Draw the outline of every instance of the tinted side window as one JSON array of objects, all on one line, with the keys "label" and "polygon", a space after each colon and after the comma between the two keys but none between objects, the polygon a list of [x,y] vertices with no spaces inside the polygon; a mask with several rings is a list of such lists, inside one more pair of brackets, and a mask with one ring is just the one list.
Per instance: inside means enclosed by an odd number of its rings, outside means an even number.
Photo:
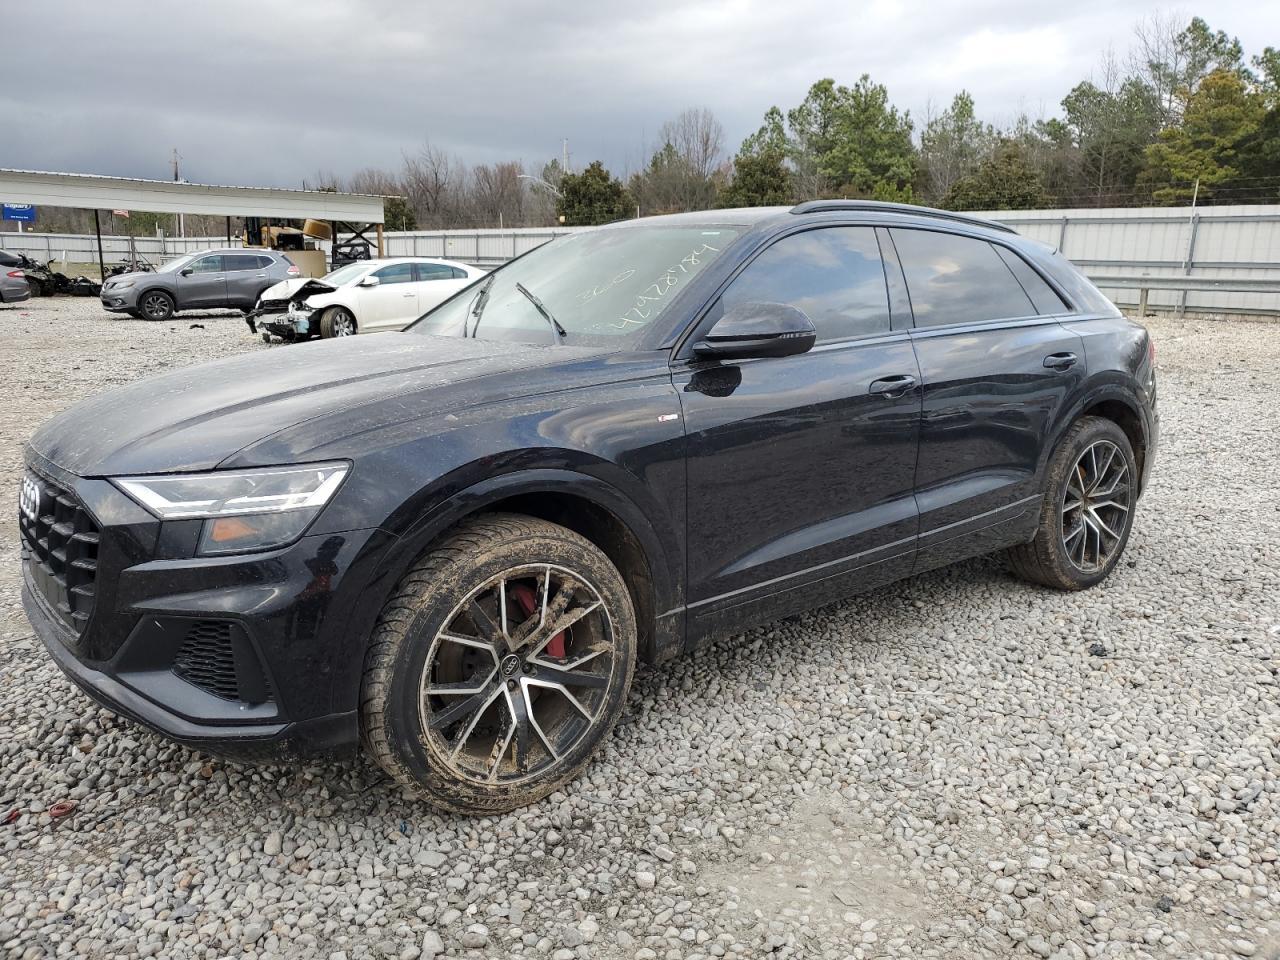
[{"label": "tinted side window", "polygon": [[413,282],[414,278],[413,269],[414,265],[410,263],[389,265],[376,271],[372,274],[380,279],[381,284],[389,284]]},{"label": "tinted side window", "polygon": [[916,326],[921,327],[1030,316],[1035,314],[1035,308],[1009,268],[986,240],[924,230],[894,229],[891,233],[904,271]]},{"label": "tinted side window", "polygon": [[994,248],[1015,276],[1035,307],[1037,314],[1050,315],[1067,312],[1069,308],[1038,272],[1027,263],[1020,255],[1009,249],[995,243]]},{"label": "tinted side window", "polygon": [[743,270],[721,297],[725,309],[747,302],[783,302],[804,311],[816,326],[819,342],[886,332],[890,329],[887,291],[879,247],[872,227],[829,227],[784,237],[767,248]]},{"label": "tinted side window", "polygon": [[419,281],[426,281],[448,279],[453,279],[455,271],[451,267],[442,264],[418,263],[416,267]]},{"label": "tinted side window", "polygon": [[189,267],[195,274],[205,273],[217,273],[223,271],[223,255],[212,255],[195,260]]},{"label": "tinted side window", "polygon": [[271,267],[276,262],[269,256],[260,255],[255,258],[257,261],[257,265],[259,269],[266,269]]},{"label": "tinted side window", "polygon": [[224,269],[228,271],[254,270],[258,269],[261,258],[255,255],[249,255],[228,255],[224,256]]},{"label": "tinted side window", "polygon": [[468,279],[469,275],[466,271],[458,268],[451,268],[453,277],[455,279]]}]

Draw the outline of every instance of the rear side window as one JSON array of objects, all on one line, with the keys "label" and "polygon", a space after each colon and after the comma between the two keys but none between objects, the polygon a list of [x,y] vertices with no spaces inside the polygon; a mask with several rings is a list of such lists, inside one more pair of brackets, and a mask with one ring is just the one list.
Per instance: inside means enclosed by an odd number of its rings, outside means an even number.
[{"label": "rear side window", "polygon": [[230,271],[255,270],[259,268],[263,258],[253,255],[248,254],[244,255],[233,254],[224,256],[225,270]]},{"label": "rear side window", "polygon": [[466,271],[459,268],[451,268],[453,277],[455,279],[468,279],[469,275]]},{"label": "rear side window", "polygon": [[1027,263],[1020,255],[1009,249],[994,243],[994,248],[1015,276],[1035,307],[1037,313],[1043,315],[1052,315],[1067,312],[1069,308],[1038,272]]},{"label": "rear side window", "polygon": [[375,271],[372,275],[378,278],[382,284],[389,284],[413,282],[414,278],[413,270],[415,266],[411,263],[403,263],[388,266]]},{"label": "rear side window", "polygon": [[887,291],[882,261],[873,227],[829,227],[786,236],[769,246],[743,270],[721,297],[724,309],[750,302],[775,302],[788,304],[805,312],[815,325],[820,342],[887,332],[890,328]]},{"label": "rear side window", "polygon": [[455,272],[453,268],[444,264],[420,263],[415,265],[419,281],[426,281],[450,279],[454,278]]},{"label": "rear side window", "polygon": [[923,327],[1032,316],[1038,312],[1010,269],[986,240],[925,230],[893,229],[891,233],[905,276],[916,326]]}]

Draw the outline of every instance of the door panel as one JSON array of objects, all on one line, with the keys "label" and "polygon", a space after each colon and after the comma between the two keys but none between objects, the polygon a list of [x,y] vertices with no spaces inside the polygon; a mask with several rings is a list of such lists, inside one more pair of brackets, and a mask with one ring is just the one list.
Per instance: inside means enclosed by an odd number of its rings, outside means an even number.
[{"label": "door panel", "polygon": [[830,344],[796,357],[749,361],[734,365],[696,364],[673,373],[683,406],[688,442],[688,563],[691,636],[720,632],[905,576],[911,571],[918,522],[913,487],[920,407],[918,388],[896,397],[868,392],[873,380],[919,373],[908,336],[894,333],[882,339]]},{"label": "door panel", "polygon": [[912,337],[923,380],[922,417],[915,489],[921,517],[917,571],[1028,539],[1037,520],[1041,487],[1040,469],[1048,440],[1066,401],[1086,376],[1082,341],[1051,317],[1036,316],[1037,309],[1060,310],[1064,305],[1037,288],[1035,303],[1009,264],[1019,265],[985,239],[942,231],[895,229],[890,231],[905,277],[915,319]]},{"label": "door panel", "polygon": [[223,257],[219,255],[211,255],[194,260],[188,267],[192,272],[188,275],[179,274],[175,281],[175,288],[177,307],[181,309],[214,305],[220,305],[226,302],[227,289],[225,275],[223,271]]},{"label": "door panel", "polygon": [[265,258],[255,254],[230,254],[224,256],[224,267],[227,287],[226,291],[227,303],[240,306],[252,306],[256,304],[260,292],[272,283],[264,262]]},{"label": "door panel", "polygon": [[377,332],[382,330],[399,329],[417,317],[418,291],[414,276],[412,263],[399,263],[380,268],[370,275],[379,279],[378,286],[360,288],[359,301],[358,329],[362,332]]}]

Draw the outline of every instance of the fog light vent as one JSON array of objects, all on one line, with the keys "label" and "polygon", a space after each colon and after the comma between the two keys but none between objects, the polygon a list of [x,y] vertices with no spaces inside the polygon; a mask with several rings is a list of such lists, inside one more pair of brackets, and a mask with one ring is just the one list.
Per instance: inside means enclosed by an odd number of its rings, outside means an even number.
[{"label": "fog light vent", "polygon": [[272,697],[260,663],[241,625],[230,621],[200,620],[192,623],[174,660],[173,671],[184,680],[214,695],[227,700],[260,703],[272,701]]}]

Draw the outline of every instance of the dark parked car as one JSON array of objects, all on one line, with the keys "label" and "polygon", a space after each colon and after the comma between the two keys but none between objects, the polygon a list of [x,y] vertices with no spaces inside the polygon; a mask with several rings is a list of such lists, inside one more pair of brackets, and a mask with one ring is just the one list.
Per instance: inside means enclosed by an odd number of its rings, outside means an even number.
[{"label": "dark parked car", "polygon": [[176,311],[197,308],[232,308],[248,312],[253,309],[263,291],[282,280],[300,276],[300,270],[286,255],[274,250],[242,247],[199,252],[169,261],[156,270],[127,273],[108,278],[101,288],[100,297],[104,309],[154,321],[167,320]]},{"label": "dark parked car", "polygon": [[1121,557],[1157,446],[1156,386],[1153,344],[1060,255],[990,222],[925,209],[856,202],[810,202],[788,209],[718,211],[633,221],[560,238],[488,275],[399,333],[230,358],[114,390],[54,418],[30,440],[20,501],[27,613],[54,658],[94,699],[171,737],[203,749],[250,756],[355,747],[357,739],[391,775],[441,806],[464,811],[500,811],[540,798],[579,772],[621,712],[636,661],[660,662],[718,636],[977,554],[1007,549],[1014,572],[1036,583],[1073,591],[1101,582]]}]

